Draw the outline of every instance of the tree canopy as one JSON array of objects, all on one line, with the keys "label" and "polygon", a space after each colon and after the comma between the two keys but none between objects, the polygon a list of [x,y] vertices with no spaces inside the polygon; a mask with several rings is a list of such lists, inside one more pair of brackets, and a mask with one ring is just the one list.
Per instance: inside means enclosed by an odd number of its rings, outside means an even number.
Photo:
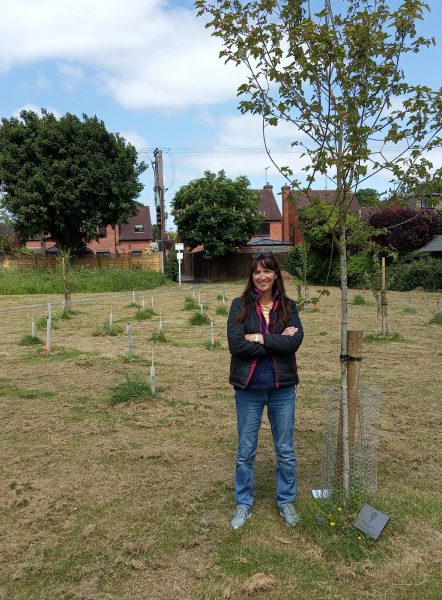
[{"label": "tree canopy", "polygon": [[386,248],[390,247],[396,250],[401,254],[406,253],[419,249],[435,236],[442,234],[442,219],[435,210],[418,211],[411,209],[403,209],[399,210],[390,208],[391,209],[381,211],[371,216],[369,220],[371,225],[378,230],[385,228],[387,232],[378,234],[375,239],[376,243]]},{"label": "tree canopy", "polygon": [[373,206],[378,204],[380,199],[380,193],[374,189],[370,188],[363,188],[365,189],[360,189],[355,193],[355,197],[356,197],[360,205],[364,207],[369,206]]},{"label": "tree canopy", "polygon": [[[322,201],[315,206],[311,205],[302,206],[297,208],[299,220],[299,227],[302,233],[304,240],[310,247],[314,251],[325,257],[330,257],[330,253],[333,245],[334,251],[338,251],[334,243],[330,229],[335,227],[338,216],[336,212],[330,212],[330,203]],[[360,229],[361,221],[358,217],[351,213],[347,213],[345,217],[347,231],[352,240],[350,249],[351,253],[359,252],[366,243],[369,231]]]},{"label": "tree canopy", "polygon": [[143,163],[137,164],[137,150],[117,133],[108,132],[104,123],[97,118],[84,115],[82,120],[69,113],[57,120],[55,116],[43,110],[41,117],[31,111],[22,111],[19,118],[2,119],[0,130],[0,190],[3,194],[2,205],[14,216],[14,227],[21,240],[33,235],[47,235],[64,251],[80,251],[92,239],[98,239],[100,226],[124,221],[137,214],[137,199],[144,187],[137,178],[148,167]]},{"label": "tree canopy", "polygon": [[233,180],[229,179],[222,169],[218,174],[206,171],[203,178],[197,179],[182,187],[176,194],[172,202],[172,214],[178,228],[180,240],[192,250],[199,245],[204,245],[206,259],[232,252],[236,252],[238,247],[245,246],[256,231],[265,216],[258,214],[258,205],[261,199],[253,190],[249,189],[250,181],[244,176],[240,176]]}]

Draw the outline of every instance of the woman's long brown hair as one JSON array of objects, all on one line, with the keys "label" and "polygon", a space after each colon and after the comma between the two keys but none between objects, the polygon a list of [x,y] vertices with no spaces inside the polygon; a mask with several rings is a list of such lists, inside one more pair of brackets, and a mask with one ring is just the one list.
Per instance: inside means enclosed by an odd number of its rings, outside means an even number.
[{"label": "woman's long brown hair", "polygon": [[278,275],[272,287],[272,295],[279,291],[279,304],[276,317],[281,324],[283,328],[286,328],[291,316],[291,311],[289,299],[287,298],[278,260],[272,253],[268,252],[257,256],[252,259],[249,266],[249,275],[247,284],[241,297],[244,306],[235,319],[235,322],[241,323],[245,321],[249,318],[253,308],[253,304],[251,296],[251,292],[255,287],[253,279],[253,274],[259,265],[267,269],[274,271]]}]

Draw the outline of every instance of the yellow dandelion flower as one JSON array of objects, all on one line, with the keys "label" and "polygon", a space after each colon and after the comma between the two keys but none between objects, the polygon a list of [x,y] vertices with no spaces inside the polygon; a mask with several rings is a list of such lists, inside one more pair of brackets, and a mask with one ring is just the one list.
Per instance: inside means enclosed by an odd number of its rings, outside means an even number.
[{"label": "yellow dandelion flower", "polygon": [[333,515],[330,514],[327,516],[331,517]]},{"label": "yellow dandelion flower", "polygon": [[361,540],[362,539],[361,536],[358,536],[358,539]]},{"label": "yellow dandelion flower", "polygon": [[335,526],[335,523],[333,522],[330,523],[331,526]]},{"label": "yellow dandelion flower", "polygon": [[338,511],[342,511],[342,508],[338,508]]}]

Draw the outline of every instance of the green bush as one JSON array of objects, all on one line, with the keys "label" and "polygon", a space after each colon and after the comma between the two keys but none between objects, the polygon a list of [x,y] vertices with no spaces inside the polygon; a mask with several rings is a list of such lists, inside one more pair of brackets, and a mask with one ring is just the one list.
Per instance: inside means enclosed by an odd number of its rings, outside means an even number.
[{"label": "green bush", "polygon": [[18,343],[20,345],[28,346],[33,345],[39,345],[44,343],[38,336],[26,335],[22,337]]},{"label": "green bush", "polygon": [[171,250],[168,255],[168,261],[166,266],[164,270],[164,273],[168,279],[176,282],[178,281],[179,273],[178,261],[176,252]]},{"label": "green bush", "polygon": [[209,324],[209,319],[206,314],[202,314],[198,312],[199,313],[194,313],[189,319],[188,321],[190,325],[194,326],[195,325],[204,325]]},{"label": "green bush", "polygon": [[199,310],[200,308],[196,300],[191,296],[187,296],[185,299],[185,304],[183,310]]},{"label": "green bush", "polygon": [[369,304],[369,303],[364,297],[362,294],[357,294],[354,298],[352,304],[355,305],[362,305]]},{"label": "green bush", "polygon": [[408,291],[418,287],[422,287],[429,290],[442,289],[442,260],[433,258],[427,254],[417,253],[413,253],[403,257],[399,263],[391,265],[387,268],[393,279],[391,289],[397,291]]},{"label": "green bush", "polygon": [[218,349],[222,347],[221,343],[218,341],[216,341],[212,344],[210,340],[207,341],[203,343],[203,345],[207,350]]},{"label": "green bush", "polygon": [[223,305],[221,305],[216,308],[216,314],[219,315],[228,316],[229,312],[227,308]]},{"label": "green bush", "polygon": [[156,314],[154,310],[150,308],[146,308],[143,312],[143,310],[139,310],[135,315],[135,319],[140,320],[145,320],[150,319]]},{"label": "green bush", "polygon": [[163,331],[159,332],[152,333],[151,337],[146,341],[150,342],[155,342],[166,343],[169,341],[168,340],[163,332]]},{"label": "green bush", "polygon": [[117,336],[122,334],[123,333],[123,329],[121,326],[113,324],[111,329],[109,325],[109,323],[105,323],[101,328],[99,326],[92,334],[92,336],[96,337],[109,335],[110,336]]},{"label": "green bush", "polygon": [[[93,270],[89,268],[82,268],[74,267],[69,270],[68,281],[69,288],[71,293],[94,293],[128,291],[136,290],[153,289],[166,283],[168,278],[163,274],[154,271],[137,269],[127,270],[111,267],[99,270]],[[60,273],[51,269],[22,271],[0,269],[0,295],[45,294],[63,294],[63,281]]]},{"label": "green bush", "polygon": [[442,325],[442,313],[437,313],[430,319],[429,324],[437,324]]},{"label": "green bush", "polygon": [[114,406],[123,402],[138,401],[147,401],[152,400],[156,397],[160,397],[158,395],[152,393],[150,384],[145,378],[138,374],[131,375],[126,371],[125,376],[126,380],[118,384],[112,388],[110,400]]}]

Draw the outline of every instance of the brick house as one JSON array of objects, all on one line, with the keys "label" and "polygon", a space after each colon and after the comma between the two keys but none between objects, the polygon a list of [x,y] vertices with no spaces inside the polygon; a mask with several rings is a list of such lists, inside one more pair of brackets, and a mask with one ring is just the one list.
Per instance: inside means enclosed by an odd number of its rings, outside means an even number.
[{"label": "brick house", "polygon": [[88,248],[95,254],[105,255],[108,254],[126,254],[141,255],[150,245],[154,237],[152,231],[152,227],[150,214],[150,210],[148,206],[140,206],[139,211],[137,215],[129,218],[127,224],[121,223],[114,225],[107,225],[100,228],[100,237],[99,241],[93,240],[87,244]]},{"label": "brick house", "polygon": [[[128,224],[120,223],[113,225],[105,225],[100,228],[100,237],[99,241],[93,240],[86,245],[89,251],[95,255],[100,254],[100,256],[131,253],[134,255],[141,255],[153,240],[152,228],[150,214],[150,210],[148,206],[140,206],[139,211],[137,215],[128,219]],[[53,254],[57,252],[57,248],[55,242],[50,242],[39,236],[34,236],[26,241],[26,247],[32,250],[36,253],[46,253]]]},{"label": "brick house", "polygon": [[[309,199],[307,195],[301,192],[292,192],[290,187],[286,185],[282,187],[283,211],[283,238],[295,244],[301,243],[303,239],[302,234],[299,228],[299,219],[297,209],[299,207],[309,205]],[[322,201],[335,202],[336,198],[336,194],[335,190],[311,190],[310,195]],[[367,208],[362,208],[352,192],[349,211],[361,218],[367,218]],[[288,201],[290,196],[296,199],[296,204]]]},{"label": "brick house", "polygon": [[273,193],[273,186],[267,183],[262,189],[254,190],[256,192],[261,196],[262,200],[258,206],[258,212],[259,212],[265,215],[265,219],[261,224],[256,233],[251,239],[251,241],[258,239],[265,238],[281,241],[283,240],[283,221],[281,213]]}]

